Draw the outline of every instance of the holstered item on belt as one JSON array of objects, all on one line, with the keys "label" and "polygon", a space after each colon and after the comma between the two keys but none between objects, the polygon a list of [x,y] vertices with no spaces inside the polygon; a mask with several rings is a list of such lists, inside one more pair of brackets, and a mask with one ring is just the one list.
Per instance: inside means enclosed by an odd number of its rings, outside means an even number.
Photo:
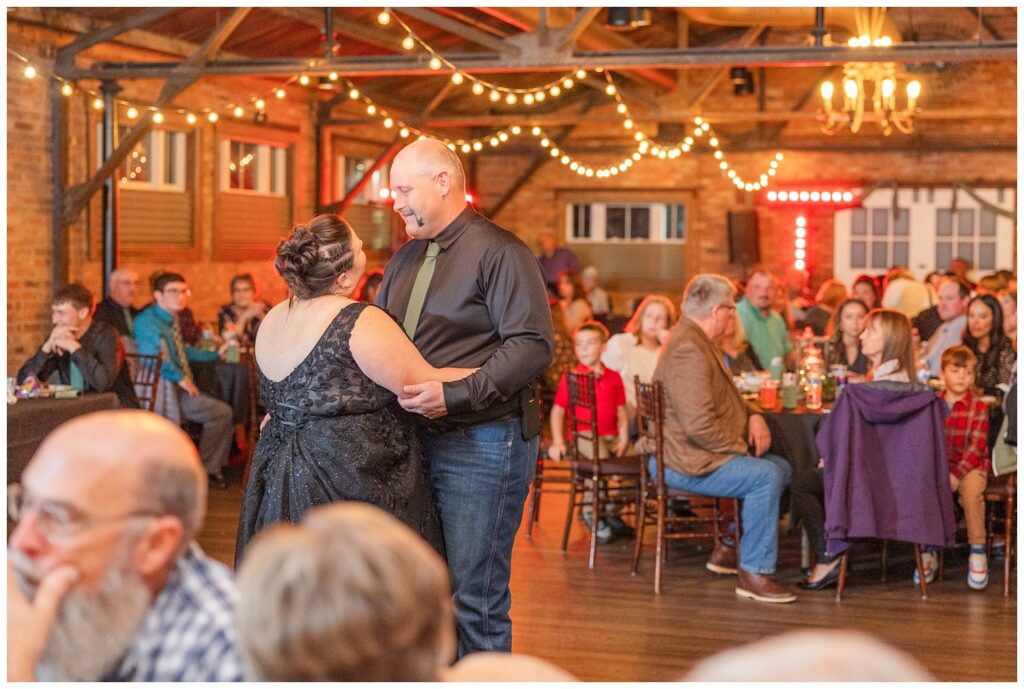
[{"label": "holstered item on belt", "polygon": [[540,434],[542,426],[539,387],[536,382],[532,382],[522,389],[519,394],[520,404],[520,411],[521,433],[523,441],[528,441]]}]

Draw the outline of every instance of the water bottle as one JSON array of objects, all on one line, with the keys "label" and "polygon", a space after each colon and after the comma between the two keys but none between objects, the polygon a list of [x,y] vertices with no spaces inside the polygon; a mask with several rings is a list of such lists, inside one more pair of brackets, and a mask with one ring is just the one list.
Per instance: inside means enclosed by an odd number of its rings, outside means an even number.
[{"label": "water bottle", "polygon": [[772,380],[781,380],[784,371],[783,364],[783,360],[781,356],[776,356],[771,359],[770,364],[770,376]]},{"label": "water bottle", "polygon": [[225,362],[238,364],[240,360],[240,352],[237,340],[232,339],[229,343],[225,355]]}]

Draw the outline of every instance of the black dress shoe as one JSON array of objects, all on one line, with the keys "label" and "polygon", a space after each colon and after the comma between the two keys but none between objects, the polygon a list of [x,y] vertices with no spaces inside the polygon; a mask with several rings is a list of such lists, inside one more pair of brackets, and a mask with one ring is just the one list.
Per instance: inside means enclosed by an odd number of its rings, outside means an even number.
[{"label": "black dress shoe", "polygon": [[807,578],[797,583],[798,588],[805,590],[812,590],[816,591],[825,589],[838,584],[840,567],[838,564],[823,577],[816,581],[809,581]]}]

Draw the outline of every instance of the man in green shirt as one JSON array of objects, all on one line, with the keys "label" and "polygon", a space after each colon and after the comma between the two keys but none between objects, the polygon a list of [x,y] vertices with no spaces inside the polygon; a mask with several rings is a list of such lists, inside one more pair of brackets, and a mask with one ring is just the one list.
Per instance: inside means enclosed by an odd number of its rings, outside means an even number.
[{"label": "man in green shirt", "polygon": [[792,344],[789,340],[786,325],[781,315],[771,310],[775,286],[775,277],[763,269],[755,269],[749,276],[746,282],[744,298],[737,304],[737,310],[746,332],[748,341],[764,369],[770,369],[773,358],[780,357],[788,368],[792,369],[794,364],[792,360],[794,352]]}]

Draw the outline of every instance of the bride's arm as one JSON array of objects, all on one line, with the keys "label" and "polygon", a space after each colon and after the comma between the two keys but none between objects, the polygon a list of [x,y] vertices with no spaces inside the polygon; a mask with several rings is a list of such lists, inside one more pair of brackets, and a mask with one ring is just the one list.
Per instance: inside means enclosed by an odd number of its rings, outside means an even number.
[{"label": "bride's arm", "polygon": [[400,327],[385,311],[374,307],[363,309],[351,331],[350,345],[353,356],[360,369],[373,381],[399,395],[405,385],[434,381],[448,382],[461,379],[473,373],[477,369],[463,368],[435,368],[425,361],[419,352]]}]

